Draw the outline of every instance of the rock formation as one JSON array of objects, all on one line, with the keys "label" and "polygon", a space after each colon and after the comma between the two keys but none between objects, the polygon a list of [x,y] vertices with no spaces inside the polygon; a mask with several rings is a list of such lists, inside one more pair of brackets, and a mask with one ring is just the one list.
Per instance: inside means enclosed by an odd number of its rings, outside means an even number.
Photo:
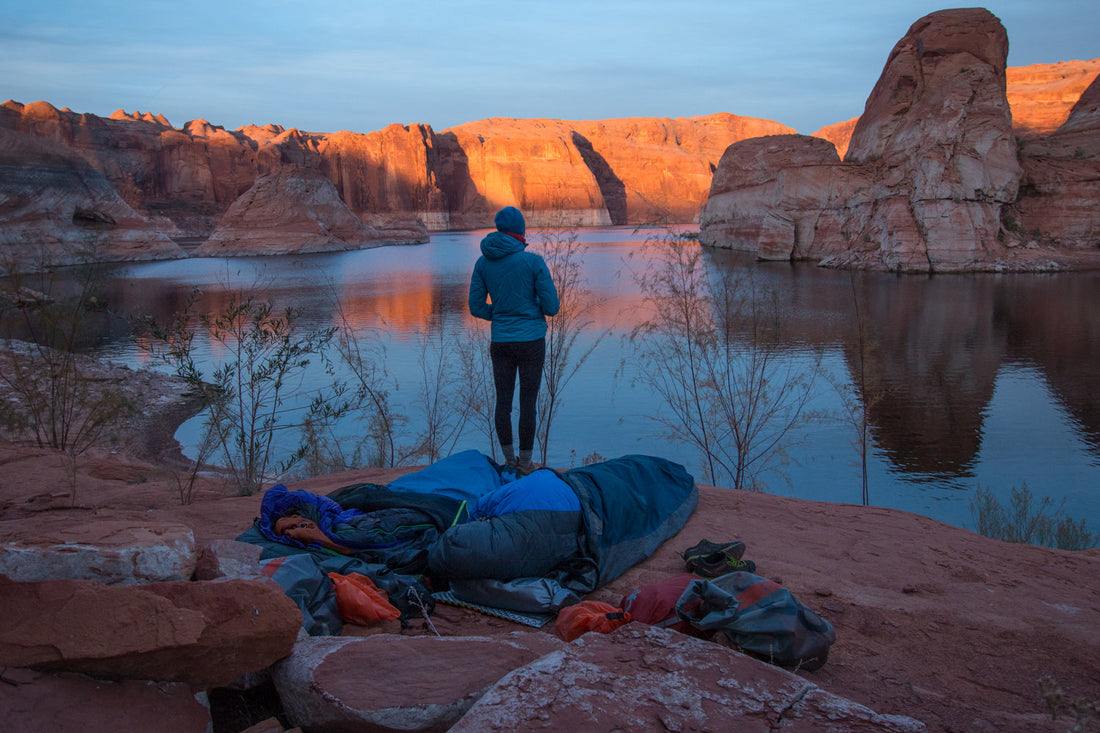
[{"label": "rock formation", "polygon": [[528,220],[535,226],[585,225],[592,226],[649,223],[689,223],[696,219],[718,160],[730,143],[766,134],[781,134],[795,132],[780,123],[725,114],[700,117],[669,119],[630,119],[577,122],[538,120],[491,119],[448,129],[463,152],[473,184],[486,200],[483,210],[490,213],[511,202],[535,210]]},{"label": "rock formation", "polygon": [[355,249],[379,245],[379,235],[348,209],[329,179],[325,178],[317,169],[292,164],[280,167],[276,172],[257,179],[253,186],[234,202],[223,216],[217,229],[194,253],[199,256],[231,255],[244,253],[267,254],[303,253]]},{"label": "rock formation", "polygon": [[1028,138],[1049,134],[1058,129],[1067,119],[1074,105],[1100,72],[1100,58],[1085,61],[1075,60],[1049,64],[1038,64],[1022,67],[1009,67],[1006,72],[1007,96],[1013,118],[1013,128],[1017,136]]},{"label": "rock formation", "polygon": [[1022,141],[1020,153],[1023,175],[1021,183],[1023,195],[1006,213],[1005,226],[1016,237],[1038,245],[1057,243],[1084,253],[1095,253],[1100,247],[1100,111],[1100,75],[1084,92],[1064,123],[1053,133],[1048,136]]},{"label": "rock formation", "polygon": [[[792,730],[996,731],[1019,733],[1051,729],[1039,681],[1063,695],[1058,722],[1073,727],[1067,708],[1074,700],[1095,701],[1098,613],[1096,578],[1100,550],[1069,552],[996,541],[906,512],[700,486],[700,505],[681,532],[592,598],[615,605],[633,589],[684,571],[679,552],[703,538],[742,539],[761,573],[782,583],[836,627],[837,637],[825,666],[815,672],[782,670],[713,643],[633,623],[608,636],[590,634],[567,644],[552,636],[552,625],[538,631],[454,605],[437,604],[431,628],[417,618],[409,626],[345,627],[342,637],[293,637],[298,620],[295,605],[256,577],[257,548],[232,541],[257,515],[261,498],[220,495],[213,481],[202,477],[193,504],[180,506],[170,471],[159,471],[140,483],[91,481],[90,474],[124,476],[154,470],[123,455],[80,455],[75,461],[0,441],[0,499],[8,543],[38,543],[35,526],[46,513],[70,524],[73,552],[115,554],[114,538],[96,525],[140,520],[150,527],[186,525],[192,530],[204,580],[109,585],[78,578],[0,583],[0,605],[8,632],[0,635],[0,713],[17,730],[67,729],[75,715],[70,704],[42,704],[53,695],[80,702],[82,730],[150,729],[155,710],[177,730],[205,730],[212,714],[191,696],[205,685],[199,701],[246,690],[278,698],[291,723],[311,730],[408,722],[407,730],[543,730],[621,727],[724,730],[781,727]],[[389,483],[405,469],[367,469],[300,481],[293,486],[322,494],[353,483]],[[82,503],[42,498],[70,479],[79,483]],[[245,730],[251,721],[220,730]]]},{"label": "rock formation", "polygon": [[80,156],[65,148],[50,145],[37,138],[0,127],[0,247],[5,257],[40,264],[66,265],[79,262],[177,258],[182,255],[178,247],[162,230],[172,228],[168,222],[158,223],[138,214],[124,201],[101,174]]},{"label": "rock formation", "polygon": [[[1100,58],[1086,61],[1068,61],[1049,64],[1036,64],[1020,67],[1007,67],[1006,72],[1006,93],[1012,116],[1013,131],[1018,138],[1031,138],[1052,133],[1065,122],[1083,92],[1100,73]],[[845,156],[851,136],[859,119],[855,118],[823,127],[811,135],[833,142],[841,159]]]},{"label": "rock formation", "polygon": [[895,46],[853,132],[843,163],[829,142],[808,136],[766,137],[735,144],[726,151],[713,179],[710,196],[701,216],[701,238],[704,243],[755,252],[761,259],[810,259],[825,265],[922,272],[1052,268],[1069,263],[1100,265],[1087,231],[1097,221],[1095,209],[1073,228],[1045,229],[1043,243],[1002,225],[1002,214],[1019,201],[1025,212],[1030,191],[1020,189],[1022,171],[1005,91],[1006,34],[998,19],[983,9],[938,11],[916,22]]},{"label": "rock formation", "polygon": [[[613,120],[598,122],[492,119],[437,133],[426,125],[391,125],[377,132],[308,133],[275,125],[243,127],[233,132],[199,119],[174,129],[163,116],[118,110],[109,119],[57,109],[42,101],[24,105],[9,100],[0,107],[0,130],[9,130],[41,144],[13,149],[9,158],[28,177],[41,179],[53,155],[84,161],[85,175],[96,176],[105,196],[112,189],[133,211],[124,221],[140,221],[156,235],[189,246],[205,242],[202,254],[261,254],[427,241],[427,231],[490,227],[494,212],[505,204],[523,206],[532,225],[590,225],[694,222],[721,154],[730,143],[759,134],[794,132],[778,123],[723,114],[695,118]],[[0,245],[11,245],[23,235],[18,226],[57,227],[50,210],[42,207],[16,220],[0,215]],[[323,203],[292,181],[313,180],[316,194],[323,189],[316,174],[329,180],[344,205],[339,207],[327,192]],[[288,211],[260,230],[263,207]],[[347,221],[349,211],[363,226]],[[275,234],[281,223],[289,230]]]}]

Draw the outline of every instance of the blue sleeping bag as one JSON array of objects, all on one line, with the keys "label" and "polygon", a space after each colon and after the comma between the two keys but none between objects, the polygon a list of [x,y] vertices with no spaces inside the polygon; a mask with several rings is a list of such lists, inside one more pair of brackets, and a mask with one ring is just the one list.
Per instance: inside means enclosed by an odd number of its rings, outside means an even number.
[{"label": "blue sleeping bag", "polygon": [[483,496],[469,508],[469,521],[447,529],[428,553],[429,572],[432,576],[453,579],[487,578],[503,580],[546,576],[560,563],[578,554],[581,548],[580,540],[582,517],[580,502],[570,486],[549,469],[542,469],[505,484]]},{"label": "blue sleeping bag", "polygon": [[681,465],[654,456],[632,455],[560,473],[544,468],[519,479],[477,451],[464,451],[382,486],[363,484],[346,487],[324,497],[276,486],[265,495],[255,534],[270,547],[287,546],[288,551],[328,552],[274,535],[273,524],[278,514],[294,508],[305,511],[337,542],[358,548],[355,555],[400,572],[425,572],[435,589],[449,585],[478,588],[479,597],[465,600],[493,605],[494,587],[502,595],[516,590],[503,587],[507,583],[531,586],[522,579],[545,578],[550,585],[548,596],[563,597],[555,588],[583,595],[609,582],[648,556],[683,527],[699,500],[693,477]]}]

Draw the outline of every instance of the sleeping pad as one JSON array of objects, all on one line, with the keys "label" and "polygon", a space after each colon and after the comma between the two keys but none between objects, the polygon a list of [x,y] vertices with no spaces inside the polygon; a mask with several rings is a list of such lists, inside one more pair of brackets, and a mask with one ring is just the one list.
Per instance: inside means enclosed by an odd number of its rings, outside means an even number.
[{"label": "sleeping pad", "polygon": [[[264,557],[307,552],[323,563],[362,563],[363,570],[380,588],[408,586],[420,596],[425,588],[450,589],[460,600],[526,612],[554,612],[622,574],[682,528],[699,500],[693,478],[682,466],[658,457],[633,455],[563,472],[543,468],[521,477],[473,449],[449,457],[385,485],[355,484],[321,496],[276,485],[265,494],[255,526],[237,539],[264,545]],[[297,513],[314,520],[330,539],[348,549],[345,555],[274,534],[275,520],[287,513]],[[390,599],[405,614],[419,607]]]}]

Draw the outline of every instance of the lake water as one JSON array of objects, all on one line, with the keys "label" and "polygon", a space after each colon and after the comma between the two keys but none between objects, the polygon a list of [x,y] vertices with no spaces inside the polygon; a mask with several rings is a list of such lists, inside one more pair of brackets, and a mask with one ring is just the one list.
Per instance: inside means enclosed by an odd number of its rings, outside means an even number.
[{"label": "lake water", "polygon": [[[870,504],[919,513],[958,526],[973,527],[969,504],[976,487],[988,488],[1006,504],[1013,488],[1026,483],[1036,497],[1049,496],[1096,532],[1100,523],[1100,274],[904,276],[824,270],[808,265],[752,262],[725,252],[707,252],[708,267],[750,269],[757,284],[777,293],[787,342],[786,357],[799,366],[819,354],[828,379],[818,379],[812,407],[820,411],[839,411],[841,402],[833,383],[852,384],[851,368],[858,360],[853,292],[858,292],[869,320],[867,373],[879,396],[873,405],[869,481]],[[224,301],[225,288],[256,285],[277,304],[298,306],[312,325],[334,325],[338,308],[358,332],[383,334],[388,372],[398,378],[395,400],[411,404],[422,340],[445,323],[468,329],[474,320],[465,311],[469,276],[483,232],[435,233],[428,244],[296,257],[198,259],[117,266],[102,280],[113,311],[150,312],[165,320],[196,286],[203,290],[202,307],[214,312]],[[631,383],[637,366],[623,338],[646,310],[635,279],[650,232],[615,227],[579,231],[586,285],[600,301],[577,349],[603,338],[568,387],[552,433],[548,463],[565,469],[596,452],[607,459],[629,453],[657,454],[680,462],[700,477],[700,458],[693,448],[662,436],[650,417],[664,408],[648,390]],[[758,477],[770,494],[833,502],[861,503],[861,474],[851,426],[838,421],[817,421],[798,427],[787,465]],[[104,332],[94,350],[134,365],[148,361],[120,329]],[[190,451],[198,437],[199,418],[184,425],[177,436]],[[491,451],[484,437],[469,433],[456,447]]]}]

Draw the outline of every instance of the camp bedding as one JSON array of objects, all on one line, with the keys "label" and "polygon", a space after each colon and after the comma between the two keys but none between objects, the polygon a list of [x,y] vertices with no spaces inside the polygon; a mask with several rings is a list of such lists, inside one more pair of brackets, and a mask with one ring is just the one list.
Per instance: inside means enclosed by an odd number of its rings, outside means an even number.
[{"label": "camp bedding", "polygon": [[[354,535],[349,525],[376,539],[372,546],[355,549],[354,554],[366,553],[372,561],[409,573],[409,555],[429,559],[428,575],[433,589],[445,588],[450,577],[486,577],[504,581],[533,575],[549,577],[566,588],[584,594],[604,584],[652,553],[659,544],[680,530],[699,500],[693,479],[681,466],[658,457],[633,455],[564,472],[541,470],[520,478],[476,451],[464,451],[382,487],[366,484],[345,487],[325,497],[274,486],[265,497],[255,528],[238,539],[264,544],[267,557],[279,553],[278,546],[314,552],[329,552],[315,546],[309,548],[272,532],[274,519],[300,499],[322,518],[317,523],[337,543]],[[411,508],[422,521],[417,532],[404,524],[392,529],[391,548],[377,540],[385,534],[385,521],[372,519],[380,504],[386,509]],[[492,605],[493,598],[468,599]],[[393,563],[395,553],[402,563]]]}]

